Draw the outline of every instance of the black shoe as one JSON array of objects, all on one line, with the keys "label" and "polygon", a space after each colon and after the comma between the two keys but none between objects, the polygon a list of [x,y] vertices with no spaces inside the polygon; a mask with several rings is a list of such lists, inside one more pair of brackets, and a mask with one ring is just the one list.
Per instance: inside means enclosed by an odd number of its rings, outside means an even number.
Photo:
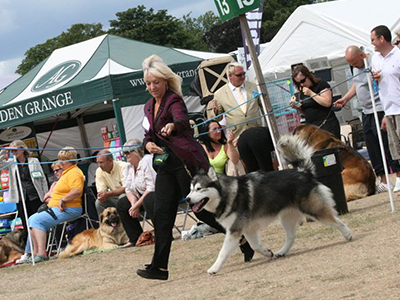
[{"label": "black shoe", "polygon": [[147,279],[164,280],[168,280],[168,271],[163,271],[159,269],[154,267],[151,267],[147,268],[146,266],[146,269],[138,269],[137,271],[137,275]]},{"label": "black shoe", "polygon": [[247,242],[241,245],[240,244],[240,248],[242,252],[244,255],[244,261],[246,262],[250,262],[252,259],[254,255],[255,251],[251,248],[250,244],[246,241]]}]

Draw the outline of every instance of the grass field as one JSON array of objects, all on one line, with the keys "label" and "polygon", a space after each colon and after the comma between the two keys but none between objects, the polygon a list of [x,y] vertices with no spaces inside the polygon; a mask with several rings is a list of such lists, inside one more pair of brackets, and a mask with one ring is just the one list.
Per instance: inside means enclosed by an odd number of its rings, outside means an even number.
[{"label": "grass field", "polygon": [[[298,229],[298,237],[288,257],[269,260],[256,253],[252,263],[243,263],[243,256],[239,250],[229,259],[219,274],[215,276],[208,275],[206,271],[213,263],[222,245],[224,235],[218,234],[201,239],[186,241],[177,240],[173,242],[170,264],[170,281],[149,281],[138,277],[135,272],[151,259],[153,246],[139,248],[119,249],[108,252],[80,256],[65,260],[55,259],[32,266],[23,265],[0,269],[1,282],[0,299],[153,299],[400,299],[400,220],[398,211],[392,214],[387,193],[385,193],[348,203],[350,212],[340,218],[348,224],[353,234],[353,241],[347,243],[339,232],[333,229],[324,227],[316,222],[306,223]],[[281,247],[284,241],[284,234],[278,223],[274,224],[262,231],[263,243],[274,252]],[[395,207],[400,210],[400,202],[395,198]]]}]

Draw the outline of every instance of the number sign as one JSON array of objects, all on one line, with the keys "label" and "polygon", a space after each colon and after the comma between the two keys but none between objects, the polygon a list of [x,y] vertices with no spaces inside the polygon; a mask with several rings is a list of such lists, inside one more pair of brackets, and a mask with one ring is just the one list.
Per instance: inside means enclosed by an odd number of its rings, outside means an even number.
[{"label": "number sign", "polygon": [[260,0],[214,0],[217,7],[218,12],[222,21],[225,21],[240,15],[257,8],[260,6]]}]

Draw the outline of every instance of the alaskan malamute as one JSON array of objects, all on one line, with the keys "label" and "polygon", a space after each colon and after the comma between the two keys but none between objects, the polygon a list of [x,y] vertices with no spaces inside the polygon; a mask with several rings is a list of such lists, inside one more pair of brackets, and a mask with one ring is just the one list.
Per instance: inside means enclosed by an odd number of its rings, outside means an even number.
[{"label": "alaskan malamute", "polygon": [[199,173],[193,179],[191,185],[191,191],[185,200],[192,206],[193,211],[198,212],[205,209],[215,214],[217,221],[226,228],[226,234],[223,246],[216,261],[208,271],[211,275],[217,273],[238,245],[242,235],[244,235],[252,248],[266,257],[274,257],[273,253],[261,244],[259,231],[270,223],[277,217],[286,234],[286,241],[283,247],[275,253],[276,258],[287,254],[294,242],[298,224],[304,220],[304,216],[314,219],[324,224],[337,228],[349,242],[352,238],[349,228],[337,217],[332,193],[330,189],[316,180],[314,172],[314,165],[310,159],[314,150],[296,136],[283,136],[278,143],[278,148],[284,160],[295,168],[273,172],[254,172],[238,177],[231,177],[223,175],[217,175],[212,167],[207,173]]}]

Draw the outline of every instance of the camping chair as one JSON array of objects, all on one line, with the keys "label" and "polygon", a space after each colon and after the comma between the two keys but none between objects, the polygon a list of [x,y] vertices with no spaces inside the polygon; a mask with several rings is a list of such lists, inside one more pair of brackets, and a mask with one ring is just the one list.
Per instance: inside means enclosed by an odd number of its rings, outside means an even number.
[{"label": "camping chair", "polygon": [[[190,218],[197,223],[199,221],[193,216],[192,215],[192,211],[188,203],[187,204],[184,198],[178,203],[177,215],[184,215],[182,224],[181,225],[177,225],[177,221],[176,220],[173,228],[174,228],[181,234],[183,230],[185,230],[188,216]],[[147,214],[145,210],[142,216],[143,220],[142,227],[144,230],[146,222],[152,227],[154,228],[154,226],[151,221],[150,222],[148,218],[147,220]]]},{"label": "camping chair", "polygon": [[[93,222],[94,223],[99,221],[90,218],[88,211],[87,199],[91,192],[93,193],[92,189],[86,188],[86,192],[83,195],[83,199],[82,203],[83,213],[79,216],[68,220],[61,223],[50,229],[48,238],[47,251],[50,255],[52,251],[54,245],[57,249],[56,255],[58,256],[60,252],[62,243],[64,241],[68,241],[66,234],[67,225],[72,223],[82,218],[86,221],[86,229],[89,229],[90,224],[90,228],[94,228]],[[61,230],[60,240],[56,243],[56,230],[57,226],[62,226],[62,232]]]},{"label": "camping chair", "polygon": [[186,225],[188,216],[190,218],[197,223],[198,221],[192,214],[193,212],[190,207],[189,203],[186,202],[184,198],[179,202],[177,213],[177,215],[184,215],[184,217],[183,221],[181,225],[176,225],[175,223],[174,227],[181,235],[182,233],[183,230],[184,232]]},{"label": "camping chair", "polygon": [[0,224],[1,222],[0,234],[4,234],[13,230],[14,229],[10,221],[10,216],[14,221],[14,225],[18,216],[18,212],[16,203],[8,203],[0,202]]}]

